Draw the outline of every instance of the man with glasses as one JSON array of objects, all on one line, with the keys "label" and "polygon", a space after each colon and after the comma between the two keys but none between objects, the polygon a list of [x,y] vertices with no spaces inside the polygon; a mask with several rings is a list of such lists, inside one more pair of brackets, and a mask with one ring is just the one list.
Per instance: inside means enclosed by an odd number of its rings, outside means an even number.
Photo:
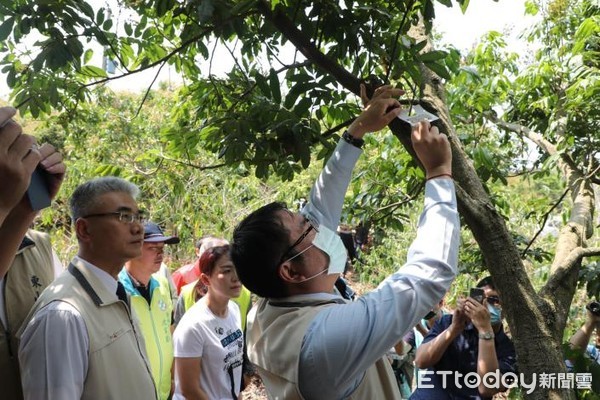
[{"label": "man with glasses", "polygon": [[123,285],[130,296],[131,306],[139,321],[155,383],[159,393],[159,399],[164,400],[168,399],[171,393],[172,385],[173,345],[172,337],[173,309],[169,283],[166,277],[156,273],[160,270],[166,245],[177,244],[180,240],[175,236],[165,236],[162,230],[155,222],[145,222],[144,227],[144,240],[141,256],[127,261],[124,268],[119,274],[119,280]]},{"label": "man with glasses", "polygon": [[157,399],[157,394],[138,326],[132,317],[127,294],[116,278],[126,261],[140,256],[144,235],[144,213],[139,210],[135,199],[139,191],[135,185],[117,177],[103,177],[86,182],[75,189],[70,201],[72,219],[79,246],[78,252],[65,272],[43,291],[20,330],[19,358],[21,363],[21,376],[25,399]]},{"label": "man with glasses", "polygon": [[503,330],[500,297],[491,277],[486,277],[478,283],[476,287],[483,289],[484,295],[481,303],[473,298],[459,299],[454,315],[445,315],[437,321],[424,339],[422,345],[418,348],[415,359],[415,366],[426,371],[420,371],[417,380],[417,389],[409,399],[437,400],[442,399],[489,399],[496,393],[508,390],[502,384],[502,375],[508,373],[516,373],[516,355],[513,343]]},{"label": "man with glasses", "polygon": [[309,202],[300,213],[294,213],[280,203],[269,204],[251,213],[234,229],[231,253],[240,280],[252,292],[262,297],[248,316],[247,341],[249,358],[256,366],[271,397],[289,399],[335,399],[348,398],[371,399],[400,399],[394,374],[384,354],[441,299],[455,277],[459,236],[459,223],[453,182],[451,178],[451,152],[448,140],[425,120],[412,129],[412,145],[424,167],[427,181],[425,185],[425,206],[416,240],[411,247],[406,264],[382,283],[377,289],[353,302],[348,302],[333,292],[334,283],[344,270],[347,254],[343,244],[336,232],[340,220],[344,198],[356,162],[361,153],[364,134],[382,129],[400,114],[400,104],[394,97],[402,94],[400,90],[385,86],[376,90],[372,101],[365,97],[365,89],[361,86],[362,98],[367,107],[350,125],[312,188]]}]

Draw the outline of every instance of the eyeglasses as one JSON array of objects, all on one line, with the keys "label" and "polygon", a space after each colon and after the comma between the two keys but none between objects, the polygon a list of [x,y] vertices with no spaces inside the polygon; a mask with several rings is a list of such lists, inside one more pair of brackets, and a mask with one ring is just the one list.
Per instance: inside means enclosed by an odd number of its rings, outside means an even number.
[{"label": "eyeglasses", "polygon": [[495,295],[486,297],[487,301],[488,304],[493,305],[500,304],[500,298],[497,296],[493,296]]},{"label": "eyeglasses", "polygon": [[135,222],[142,224],[147,220],[147,215],[145,211],[140,210],[137,214],[129,211],[119,211],[113,212],[103,213],[89,214],[80,218],[101,217],[112,216],[116,216],[120,222],[124,223],[131,224]]},{"label": "eyeglasses", "polygon": [[319,231],[317,223],[306,217],[304,217],[305,223],[309,224],[309,226],[291,246],[289,246],[283,254],[279,262],[281,264],[289,259],[287,259],[290,252],[304,240],[309,233],[313,230],[318,233]]}]

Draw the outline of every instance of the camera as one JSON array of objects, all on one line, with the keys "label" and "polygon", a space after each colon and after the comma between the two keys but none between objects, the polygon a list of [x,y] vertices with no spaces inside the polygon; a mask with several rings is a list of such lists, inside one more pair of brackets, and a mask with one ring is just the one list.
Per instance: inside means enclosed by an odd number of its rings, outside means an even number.
[{"label": "camera", "polygon": [[586,307],[590,312],[596,316],[600,316],[600,302],[596,301],[591,301],[593,302],[588,303]]}]

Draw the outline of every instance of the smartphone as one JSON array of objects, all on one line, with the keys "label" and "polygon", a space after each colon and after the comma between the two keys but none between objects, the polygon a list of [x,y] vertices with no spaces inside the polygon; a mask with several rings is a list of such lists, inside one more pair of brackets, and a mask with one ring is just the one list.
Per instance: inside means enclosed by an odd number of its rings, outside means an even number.
[{"label": "smartphone", "polygon": [[33,172],[29,186],[26,193],[28,197],[32,210],[37,211],[50,206],[51,204],[51,199],[48,186],[49,173],[39,165]]},{"label": "smartphone", "polygon": [[473,298],[475,300],[480,303],[483,303],[484,295],[484,290],[481,288],[471,288],[469,293],[469,297]]}]

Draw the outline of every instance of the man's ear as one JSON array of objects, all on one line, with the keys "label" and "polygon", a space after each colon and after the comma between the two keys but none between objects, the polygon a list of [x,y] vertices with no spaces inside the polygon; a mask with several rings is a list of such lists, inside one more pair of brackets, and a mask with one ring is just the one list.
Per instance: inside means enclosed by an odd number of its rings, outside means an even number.
[{"label": "man's ear", "polygon": [[75,232],[77,236],[78,239],[84,242],[87,242],[91,240],[90,230],[89,228],[88,221],[82,218],[78,218],[75,222]]},{"label": "man's ear", "polygon": [[300,272],[294,263],[290,261],[286,261],[279,266],[278,273],[280,278],[285,282],[289,282],[293,283],[303,279],[304,277]]}]

